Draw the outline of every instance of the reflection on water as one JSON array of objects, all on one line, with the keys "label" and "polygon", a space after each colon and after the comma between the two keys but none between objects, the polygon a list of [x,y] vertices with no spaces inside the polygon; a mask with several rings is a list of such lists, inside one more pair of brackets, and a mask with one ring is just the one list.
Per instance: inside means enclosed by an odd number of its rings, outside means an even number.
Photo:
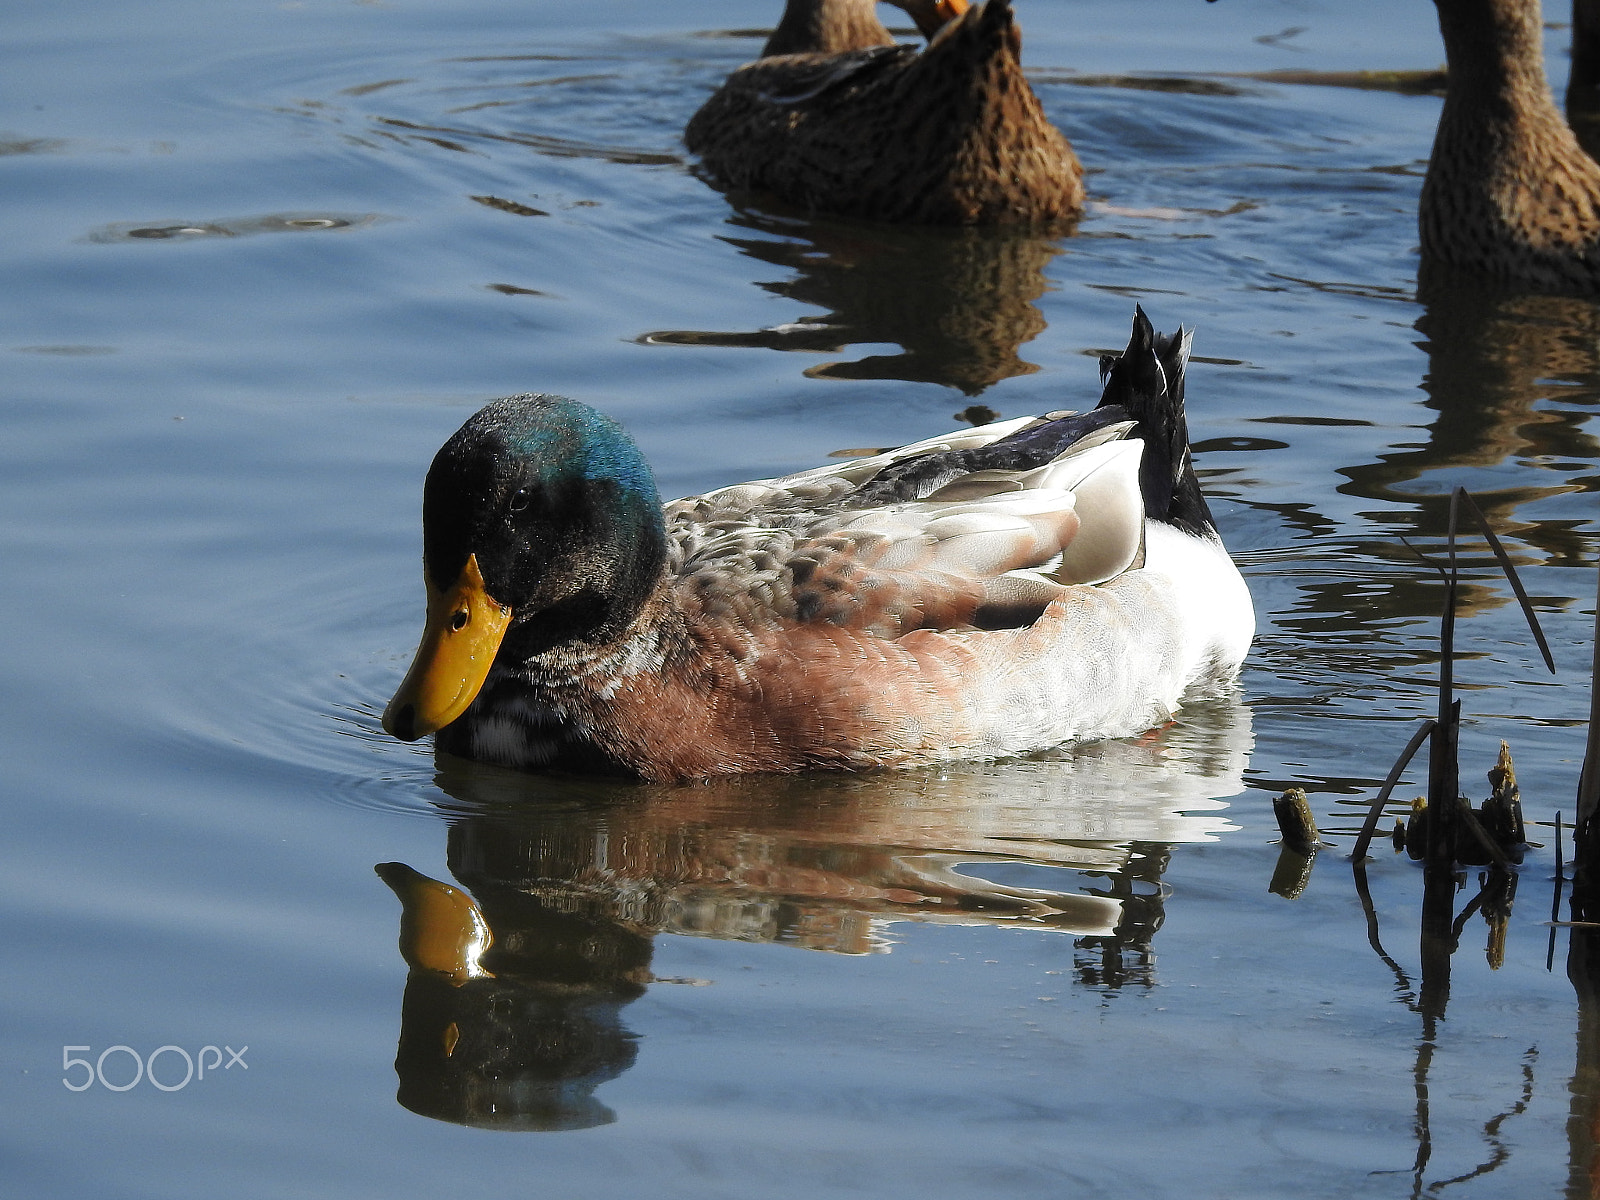
[{"label": "reflection on water", "polygon": [[592,1092],[631,1065],[638,1049],[622,1011],[650,985],[653,941],[664,933],[859,954],[889,951],[886,924],[898,920],[1050,930],[1075,937],[1079,982],[1104,989],[1156,983],[1149,944],[1164,915],[1161,877],[1174,843],[1211,840],[1232,827],[1220,814],[1223,799],[1239,792],[1252,741],[1249,711],[1231,699],[1187,709],[1183,723],[1142,739],[1078,747],[1040,759],[925,772],[734,779],[677,787],[542,778],[439,755],[436,782],[445,795],[449,871],[472,895],[393,863],[377,868],[404,903],[400,948],[409,965],[397,1062],[401,1104],[427,1116],[499,1128],[572,1130],[614,1119]]},{"label": "reflection on water", "polygon": [[[595,1088],[630,1067],[636,1054],[635,1038],[621,1025],[620,1009],[643,993],[649,980],[650,938],[626,921],[603,919],[506,888],[484,888],[489,914],[458,890],[395,862],[376,868],[403,903],[400,948],[409,965],[396,1061],[399,1103],[420,1115],[487,1128],[549,1131],[587,1128],[613,1121],[615,1115],[592,1095]],[[486,970],[480,960],[492,949],[498,973]],[[491,914],[497,935],[489,935]]]},{"label": "reflection on water", "polygon": [[[1376,909],[1369,893],[1365,863],[1353,863],[1355,886],[1367,919],[1369,945],[1395,978],[1395,1000],[1420,1019],[1411,1072],[1414,1097],[1415,1156],[1409,1171],[1413,1196],[1432,1194],[1445,1187],[1489,1175],[1507,1164],[1512,1154],[1502,1127],[1526,1111],[1535,1091],[1539,1053],[1536,1043],[1522,1055],[1516,1101],[1484,1118],[1480,1126],[1481,1159],[1465,1171],[1443,1179],[1428,1179],[1435,1152],[1433,1074],[1436,1058],[1447,1043],[1443,1026],[1450,997],[1452,959],[1473,916],[1481,916],[1486,930],[1485,955],[1493,969],[1503,964],[1506,933],[1517,888],[1518,875],[1495,866],[1477,874],[1478,892],[1456,911],[1456,903],[1467,877],[1449,866],[1430,865],[1424,869],[1419,938],[1420,986],[1382,944]],[[1573,1163],[1581,1157],[1574,1146]]]},{"label": "reflection on water", "polygon": [[505,132],[465,125],[453,126],[425,125],[394,118],[380,118],[377,122],[381,136],[403,141],[419,140],[440,148],[464,154],[471,154],[473,143],[485,140],[523,147],[540,153],[557,157],[594,158],[617,164],[653,166],[678,164],[681,160],[677,155],[645,151],[614,145],[604,145],[562,137],[526,132]]},{"label": "reflection on water", "polygon": [[65,152],[71,144],[64,139],[54,138],[29,138],[13,136],[0,136],[0,156],[52,154]]},{"label": "reflection on water", "polygon": [[[1497,292],[1439,273],[1419,292],[1424,308],[1414,323],[1428,366],[1419,383],[1434,417],[1411,437],[1398,429],[1389,448],[1371,460],[1340,467],[1341,494],[1376,502],[1363,527],[1345,527],[1319,514],[1317,502],[1276,509],[1298,534],[1297,545],[1260,560],[1260,573],[1297,581],[1298,592],[1277,623],[1308,642],[1320,638],[1345,648],[1359,635],[1362,654],[1386,665],[1373,674],[1405,675],[1412,666],[1433,660],[1435,645],[1415,632],[1418,623],[1432,624],[1440,610],[1443,591],[1436,572],[1418,558],[1418,551],[1443,558],[1453,488],[1467,487],[1518,568],[1587,566],[1593,561],[1593,494],[1600,489],[1600,444],[1589,427],[1600,403],[1600,307],[1591,300]],[[1485,542],[1464,537],[1457,609],[1465,618],[1502,608],[1512,600]],[[1568,610],[1587,601],[1551,592],[1548,585],[1534,590],[1541,611]],[[1404,419],[1411,379],[1395,383],[1396,420]],[[1281,674],[1294,675],[1297,664],[1284,662]],[[1275,650],[1267,639],[1261,649],[1270,658]],[[1314,545],[1319,553],[1308,562],[1306,547]]]},{"label": "reflection on water", "polygon": [[[1400,500],[1419,509],[1419,526],[1428,536],[1441,537],[1448,523],[1449,493],[1456,483],[1468,487],[1496,531],[1540,550],[1551,564],[1569,565],[1584,561],[1586,540],[1574,522],[1523,519],[1517,511],[1528,503],[1567,493],[1594,492],[1600,483],[1595,467],[1600,445],[1584,428],[1589,415],[1573,408],[1600,405],[1600,309],[1590,300],[1492,292],[1443,274],[1427,282],[1419,296],[1426,309],[1415,324],[1428,355],[1428,369],[1421,384],[1437,414],[1424,445],[1387,454],[1377,463],[1346,470],[1352,492],[1375,499]],[[1499,468],[1521,461],[1539,466],[1540,474],[1511,476]],[[1449,471],[1450,480],[1430,484],[1430,476]]]},{"label": "reflection on water", "polygon": [[[1369,869],[1388,967],[1366,947],[1360,906],[1329,850],[1295,901],[1267,893],[1273,837],[1263,795],[1230,803],[1249,737],[1208,745],[1203,713],[1154,738],[966,771],[657,792],[469,771],[383,739],[362,701],[391,689],[412,618],[417,479],[462,406],[531,386],[613,401],[684,490],[757,474],[746,465],[894,435],[821,429],[816,414],[944,422],[965,390],[1006,415],[1049,407],[1133,296],[1202,327],[1193,416],[1227,540],[1246,562],[1266,633],[1246,670],[1261,785],[1370,796],[1431,688],[1441,585],[1393,537],[1437,551],[1453,484],[1481,496],[1547,618],[1563,679],[1537,679],[1509,593],[1474,544],[1464,659],[1489,683],[1466,707],[1517,751],[1533,820],[1569,805],[1592,621],[1600,322],[1593,302],[1415,288],[1415,202],[1439,101],[1262,80],[1272,67],[1348,68],[1439,59],[1431,7],[1311,2],[1300,58],[1251,40],[1289,23],[1263,6],[1160,0],[1137,30],[1106,2],[1032,5],[1028,41],[1044,103],[1098,166],[1099,206],[1072,242],[930,239],[730,208],[679,163],[681,127],[710,89],[756,47],[683,31],[750,18],[653,6],[267,6],[262,15],[167,0],[154,11],[36,6],[7,48],[26,118],[3,140],[10,388],[2,449],[17,611],[60,613],[70,639],[13,638],[15,817],[8,829],[13,962],[5,1022],[15,1063],[6,1177],[17,1195],[381,1194],[501,1186],[568,1196],[623,1192],[836,1197],[883,1179],[971,1196],[1258,1194],[1592,1196],[1600,1192],[1600,973],[1576,930],[1566,979],[1544,973],[1549,849],[1529,852],[1499,971],[1477,872],[1442,905],[1421,958],[1421,869],[1386,852]],[[230,1092],[75,1096],[56,1083],[63,1042],[154,1046],[239,1034],[271,1060]],[[456,939],[411,946],[403,999],[391,935],[402,910],[367,872],[399,858],[450,882],[436,915]],[[1209,94],[1122,86],[1129,69],[1164,80],[1253,73]],[[568,1129],[612,1123],[578,1138],[492,1139],[449,1123]],[[367,238],[240,236],[351,231],[377,212],[397,218]],[[669,326],[691,345],[646,350],[627,340]],[[1101,86],[1057,86],[1069,66]]]},{"label": "reflection on water", "polygon": [[1577,996],[1576,1059],[1571,1084],[1571,1106],[1568,1124],[1569,1146],[1569,1171],[1567,1196],[1589,1200],[1600,1197],[1600,937],[1595,929],[1572,929],[1566,969]]},{"label": "reflection on water", "polygon": [[1127,859],[1121,869],[1103,875],[1096,893],[1116,902],[1121,907],[1115,927],[1107,933],[1080,937],[1074,943],[1075,978],[1086,987],[1114,990],[1129,986],[1151,989],[1157,985],[1152,939],[1163,923],[1166,887],[1161,880],[1171,860],[1172,848],[1167,844],[1136,841],[1129,844]]},{"label": "reflection on water", "polygon": [[556,159],[586,160],[629,167],[675,167],[683,163],[676,135],[689,110],[681,81],[673,71],[663,74],[655,55],[671,56],[680,48],[669,40],[660,45],[634,38],[628,54],[504,54],[409,59],[396,64],[405,74],[342,85],[283,107],[284,116],[333,124],[349,144],[378,151],[398,146],[477,157],[526,151]]},{"label": "reflection on water", "polygon": [[259,216],[198,221],[140,222],[123,222],[102,227],[88,234],[85,241],[107,243],[129,241],[185,241],[206,238],[234,238],[266,233],[296,233],[349,230],[369,227],[389,219],[379,214],[282,213]]},{"label": "reflection on water", "polygon": [[1043,330],[1046,322],[1034,303],[1046,290],[1045,269],[1060,249],[1056,240],[1015,231],[966,229],[928,230],[884,228],[823,219],[784,218],[745,209],[730,219],[730,224],[765,236],[723,236],[745,255],[793,273],[789,278],[759,283],[764,289],[823,311],[776,328],[729,332],[665,330],[642,335],[641,342],[661,344],[733,346],[835,353],[857,344],[895,344],[902,352],[808,368],[807,376],[851,380],[888,379],[940,383],[974,396],[998,381],[1038,369],[1020,358],[1017,350]]}]

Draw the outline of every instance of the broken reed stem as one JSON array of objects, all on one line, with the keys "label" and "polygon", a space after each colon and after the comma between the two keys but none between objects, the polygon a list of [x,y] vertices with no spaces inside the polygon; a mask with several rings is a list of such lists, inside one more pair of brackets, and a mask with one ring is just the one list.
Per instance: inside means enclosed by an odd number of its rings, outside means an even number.
[{"label": "broken reed stem", "polygon": [[1460,713],[1460,701],[1453,701],[1446,712],[1442,701],[1448,683],[1441,678],[1441,717],[1433,732],[1430,748],[1430,766],[1426,860],[1432,864],[1448,865],[1454,862],[1459,816],[1464,805],[1459,804],[1458,730]]},{"label": "broken reed stem", "polygon": [[1271,802],[1284,845],[1302,855],[1309,856],[1315,853],[1321,842],[1315,819],[1307,795],[1303,789],[1293,786]]},{"label": "broken reed stem", "polygon": [[1282,847],[1268,890],[1291,900],[1298,898],[1308,884],[1317,851],[1321,843],[1313,812],[1305,790],[1293,786],[1271,801],[1282,838]]},{"label": "broken reed stem", "polygon": [[[1441,620],[1437,717],[1419,729],[1391,770],[1383,788],[1370,806],[1351,857],[1358,862],[1365,856],[1385,804],[1402,771],[1426,737],[1430,744],[1425,830],[1416,830],[1427,845],[1405,844],[1409,853],[1434,865],[1453,864],[1465,830],[1498,863],[1505,865],[1510,857],[1501,846],[1523,841],[1508,747],[1502,742],[1501,760],[1489,774],[1495,792],[1483,810],[1497,828],[1487,832],[1468,802],[1461,796],[1459,771],[1460,703],[1454,696],[1454,631],[1460,582],[1457,536],[1462,506],[1475,519],[1513,591],[1547,666],[1554,672],[1553,658],[1535,612],[1508,554],[1470,494],[1459,486],[1451,493],[1445,565],[1439,565],[1401,539],[1424,563],[1439,572],[1446,588]],[[1600,697],[1592,695],[1590,742],[1595,771],[1586,771],[1583,795],[1588,798],[1590,811],[1600,809],[1600,751],[1595,751]],[[1600,680],[1600,604],[1597,600],[1596,678]],[[1595,857],[1600,861],[1600,822],[1595,821]],[[1414,830],[1422,814],[1415,812],[1407,827]],[[1494,835],[1515,830],[1516,836],[1503,841]]]},{"label": "broken reed stem", "polygon": [[1454,639],[1455,617],[1459,580],[1456,542],[1460,501],[1464,489],[1456,488],[1451,497],[1447,542],[1448,550],[1445,597],[1440,628],[1440,658],[1436,723],[1430,744],[1428,798],[1429,815],[1426,861],[1440,864],[1453,862],[1456,839],[1456,798],[1459,794],[1458,742],[1460,706],[1453,693]]},{"label": "broken reed stem", "polygon": [[1562,813],[1558,810],[1555,815],[1555,873],[1550,921],[1558,922],[1561,893],[1565,880],[1562,839]]},{"label": "broken reed stem", "polygon": [[[1502,867],[1509,867],[1510,859],[1480,822],[1469,801],[1459,796],[1453,803],[1455,814],[1461,824],[1490,856],[1491,861]],[[1456,851],[1453,841],[1448,852],[1452,863],[1461,857]]]},{"label": "broken reed stem", "polygon": [[1555,817],[1555,877],[1558,885],[1565,882],[1565,866],[1563,854],[1562,834],[1563,828],[1561,811],[1557,810]]},{"label": "broken reed stem", "polygon": [[1597,592],[1594,641],[1592,651],[1591,694],[1585,758],[1580,776],[1577,810],[1574,823],[1575,829],[1582,829],[1590,822],[1600,804],[1600,572],[1597,572]]}]

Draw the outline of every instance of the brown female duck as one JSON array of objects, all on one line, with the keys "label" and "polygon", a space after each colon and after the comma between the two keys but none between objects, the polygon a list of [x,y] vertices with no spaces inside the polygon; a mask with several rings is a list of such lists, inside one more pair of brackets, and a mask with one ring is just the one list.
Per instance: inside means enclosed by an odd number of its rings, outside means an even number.
[{"label": "brown female duck", "polygon": [[895,0],[931,39],[925,50],[895,44],[874,14],[874,0],[791,0],[761,59],[735,71],[689,122],[684,139],[708,176],[721,187],[768,192],[811,210],[890,221],[947,225],[1013,224],[1054,225],[1076,221],[1085,202],[1081,166],[1065,137],[1049,122],[1020,69],[1020,37],[1009,0],[990,0],[969,9],[965,0]]},{"label": "brown female duck", "polygon": [[1544,70],[1539,0],[1435,0],[1449,66],[1446,97],[1418,209],[1423,264],[1463,269],[1535,289],[1568,292],[1600,292],[1600,166],[1582,149],[1551,98]]}]

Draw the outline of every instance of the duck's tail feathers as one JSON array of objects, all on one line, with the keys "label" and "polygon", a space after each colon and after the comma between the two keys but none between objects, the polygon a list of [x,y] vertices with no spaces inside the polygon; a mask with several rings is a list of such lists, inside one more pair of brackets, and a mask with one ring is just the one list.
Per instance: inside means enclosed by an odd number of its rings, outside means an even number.
[{"label": "duck's tail feathers", "polygon": [[1086,412],[1058,412],[1022,425],[990,442],[942,448],[911,448],[861,485],[851,498],[859,505],[902,503],[924,499],[960,478],[981,471],[1027,472],[1050,463],[1067,453],[1113,438],[1139,438],[1144,444],[1138,480],[1146,516],[1196,536],[1216,538],[1214,523],[1192,466],[1184,407],[1184,380],[1192,333],[1181,328],[1172,336],[1156,333],[1142,309],[1137,307],[1129,346],[1119,355],[1102,355],[1103,394],[1097,408]]},{"label": "duck's tail feathers", "polygon": [[1184,405],[1185,372],[1193,333],[1180,327],[1172,336],[1156,332],[1142,308],[1137,306],[1128,347],[1119,355],[1103,354],[1100,365],[1104,388],[1097,411],[1112,410],[1137,423],[1129,436],[1143,439],[1144,451],[1140,471],[1140,485],[1148,518],[1167,523],[1197,536],[1215,536],[1214,522],[1193,468]]}]

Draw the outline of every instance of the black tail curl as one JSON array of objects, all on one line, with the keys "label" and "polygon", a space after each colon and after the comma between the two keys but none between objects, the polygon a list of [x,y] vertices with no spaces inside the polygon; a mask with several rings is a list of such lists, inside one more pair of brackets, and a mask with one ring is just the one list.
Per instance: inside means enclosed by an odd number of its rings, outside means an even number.
[{"label": "black tail curl", "polygon": [[992,444],[971,449],[936,451],[889,465],[864,486],[855,498],[861,504],[905,502],[924,498],[957,478],[981,470],[1027,471],[1048,464],[1076,442],[1109,425],[1131,420],[1136,427],[1129,435],[1145,442],[1140,471],[1140,486],[1148,518],[1168,523],[1197,536],[1214,535],[1214,523],[1192,467],[1184,406],[1184,383],[1191,333],[1180,327],[1175,335],[1158,334],[1141,308],[1137,305],[1128,347],[1120,354],[1105,354],[1099,362],[1105,389],[1095,410],[1044,419]]},{"label": "black tail curl", "polygon": [[1114,412],[1137,423],[1133,435],[1145,441],[1139,480],[1148,518],[1168,523],[1195,535],[1214,534],[1214,522],[1193,468],[1184,403],[1185,373],[1192,333],[1180,327],[1174,335],[1156,333],[1142,308],[1137,306],[1128,347],[1119,355],[1103,355],[1100,364],[1104,388],[1097,412]]}]

